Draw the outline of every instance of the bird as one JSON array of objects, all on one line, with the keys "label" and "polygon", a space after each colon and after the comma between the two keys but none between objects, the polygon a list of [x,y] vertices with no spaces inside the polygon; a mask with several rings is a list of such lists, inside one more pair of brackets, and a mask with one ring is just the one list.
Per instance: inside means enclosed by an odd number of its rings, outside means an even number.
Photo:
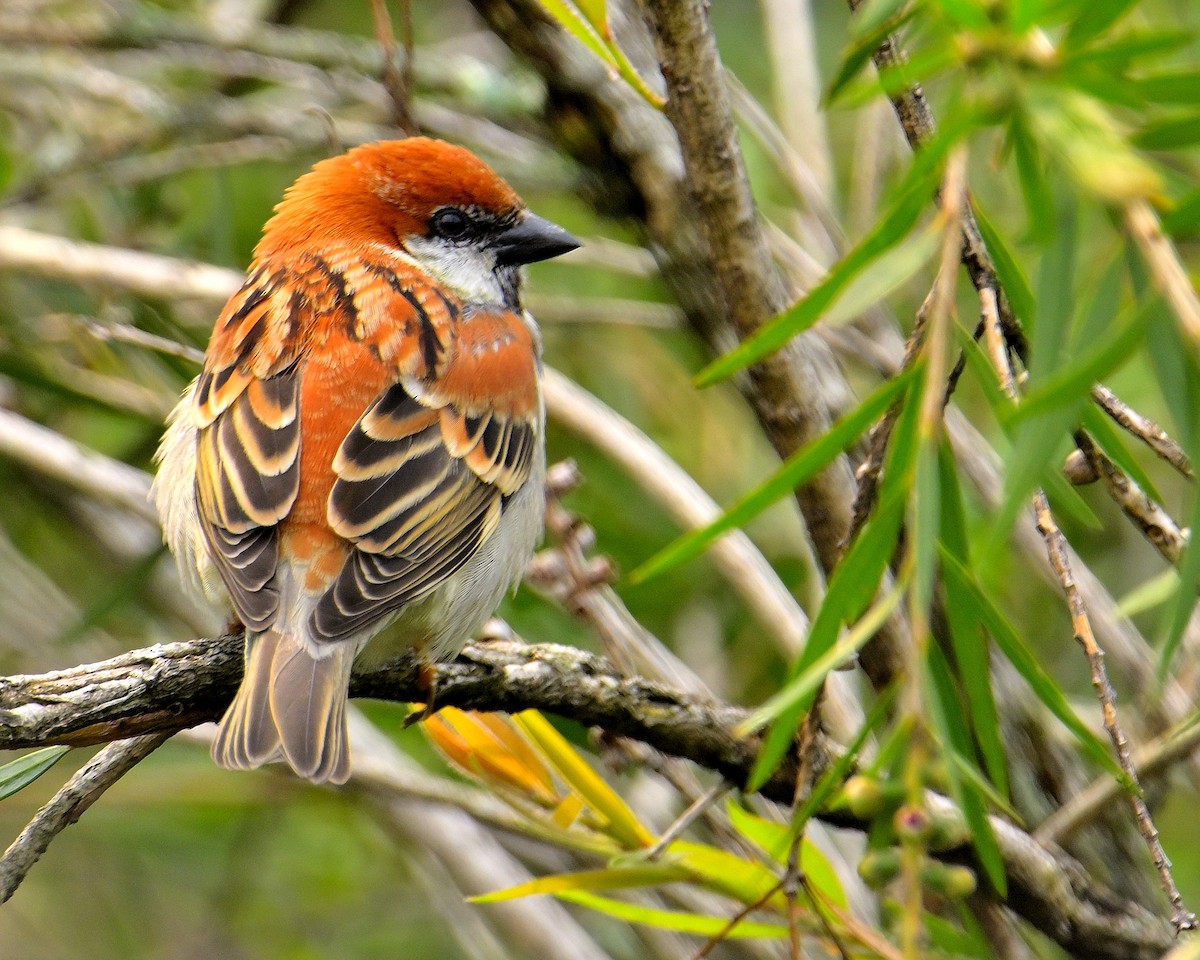
[{"label": "bird", "polygon": [[580,244],[567,230],[529,211],[509,185],[471,151],[435,138],[371,142],[317,163],[288,188],[262,231],[243,285],[216,319],[200,374],[173,408],[159,448],[152,496],[169,546],[188,585],[210,596],[225,596],[245,631],[244,676],[220,722],[211,753],[219,767],[241,770],[281,761],[312,783],[345,783],[352,769],[345,714],[351,666],[369,642],[413,650],[428,663],[456,654],[518,581],[540,537],[544,507],[545,439],[540,333],[522,302],[523,265],[562,255]]}]

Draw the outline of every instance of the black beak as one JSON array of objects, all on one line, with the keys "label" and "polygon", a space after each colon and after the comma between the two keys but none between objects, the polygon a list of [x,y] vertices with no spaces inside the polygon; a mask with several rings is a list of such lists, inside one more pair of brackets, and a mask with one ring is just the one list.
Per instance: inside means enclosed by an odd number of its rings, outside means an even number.
[{"label": "black beak", "polygon": [[497,265],[517,265],[537,262],[564,254],[579,247],[581,242],[561,227],[532,213],[526,212],[522,219],[499,235],[491,246],[497,251]]}]

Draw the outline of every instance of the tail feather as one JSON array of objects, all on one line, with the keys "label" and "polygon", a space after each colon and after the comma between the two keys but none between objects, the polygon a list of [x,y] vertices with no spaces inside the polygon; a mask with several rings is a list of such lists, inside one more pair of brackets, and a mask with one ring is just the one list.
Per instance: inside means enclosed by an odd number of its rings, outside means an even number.
[{"label": "tail feather", "polygon": [[274,630],[248,635],[245,676],[236,696],[222,720],[211,753],[216,764],[228,769],[251,769],[273,761],[286,760],[298,775],[315,783],[344,783],[350,774],[350,756],[345,714],[348,681],[355,650],[352,645],[337,644],[324,657],[314,657],[298,639]]}]

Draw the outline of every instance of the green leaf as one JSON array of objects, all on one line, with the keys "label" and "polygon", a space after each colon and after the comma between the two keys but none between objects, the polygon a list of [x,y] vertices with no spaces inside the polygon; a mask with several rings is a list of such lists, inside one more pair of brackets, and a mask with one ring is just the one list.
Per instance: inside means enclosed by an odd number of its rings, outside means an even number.
[{"label": "green leaf", "polygon": [[993,25],[988,15],[987,8],[974,0],[933,0],[938,8],[959,27],[972,32],[983,32],[992,30]]},{"label": "green leaf", "polygon": [[[1044,160],[1032,133],[1027,117],[1020,111],[1014,111],[1009,128],[1009,136],[1030,232],[1035,239],[1044,242],[1052,236],[1054,227],[1053,218],[1055,207],[1046,176]],[[1031,322],[1034,318],[1035,302],[1030,292],[1030,312],[1021,314],[1024,320]]]},{"label": "green leaf", "polygon": [[630,923],[638,923],[672,931],[711,938],[719,935],[730,939],[747,938],[782,938],[790,935],[787,925],[769,924],[745,920],[731,927],[728,919],[649,907],[615,900],[579,891],[557,893],[558,898],[605,914]]},{"label": "green leaf", "polygon": [[1131,139],[1134,144],[1146,150],[1171,150],[1192,146],[1200,142],[1200,115],[1192,113],[1181,115],[1174,115],[1151,120]]},{"label": "green leaf", "polygon": [[697,556],[721,535],[748,522],[781,498],[788,496],[822,470],[872,425],[907,387],[912,374],[902,373],[879,387],[856,408],[834,424],[829,430],[793,454],[772,477],[736,501],[720,517],[704,528],[688,533],[661,551],[630,574],[628,580],[632,583],[643,583]]},{"label": "green leaf", "polygon": [[470,902],[482,904],[502,902],[535,895],[556,894],[568,891],[616,890],[687,881],[692,877],[684,867],[667,863],[615,866],[602,869],[541,877],[512,887],[469,898]]},{"label": "green leaf", "polygon": [[748,781],[748,789],[756,789],[766,782],[789,748],[801,718],[811,704],[811,696],[829,671],[839,665],[850,652],[861,647],[885,620],[887,611],[899,603],[900,593],[895,589],[874,607],[870,615],[837,645],[837,636],[842,623],[856,619],[861,609],[857,601],[864,591],[874,593],[895,549],[903,514],[905,491],[901,490],[884,498],[873,517],[838,565],[830,582],[825,599],[812,624],[806,644],[791,681],[778,693],[752,713],[740,726],[747,731],[772,722]]},{"label": "green leaf", "polygon": [[943,574],[947,582],[954,581],[954,587],[961,602],[968,604],[972,616],[987,629],[995,642],[1042,702],[1075,736],[1085,751],[1120,781],[1125,788],[1132,790],[1133,786],[1112,756],[1107,746],[1074,712],[1062,691],[1040,665],[1015,629],[976,582],[973,575],[956,557],[942,550]]},{"label": "green leaf", "polygon": [[943,230],[938,220],[918,231],[906,242],[887,250],[848,283],[821,318],[827,325],[839,325],[857,319],[867,310],[901,287],[926,266],[940,247]]},{"label": "green leaf", "polygon": [[1135,88],[1142,97],[1152,102],[1183,105],[1200,105],[1200,71],[1189,70],[1153,74],[1137,78],[1134,82]]},{"label": "green leaf", "polygon": [[66,746],[52,746],[32,751],[0,766],[0,801],[20,791],[44,774],[68,752],[70,748]]},{"label": "green leaf", "polygon": [[1175,569],[1170,567],[1142,582],[1119,599],[1116,609],[1119,615],[1130,618],[1164,604],[1177,597],[1179,577]]},{"label": "green leaf", "polygon": [[671,844],[667,854],[671,862],[688,870],[694,881],[708,889],[746,904],[763,902],[765,898],[773,897],[777,879],[774,872],[766,865],[705,844],[677,841]]},{"label": "green leaf", "polygon": [[537,0],[547,13],[596,56],[611,67],[616,68],[615,59],[606,42],[573,4],[567,0]]},{"label": "green leaf", "polygon": [[1099,101],[1073,89],[1043,85],[1029,89],[1024,100],[1030,127],[1037,139],[1067,170],[1075,183],[1101,200],[1113,204],[1122,204],[1137,199],[1154,199],[1163,194],[1162,180],[1157,170],[1128,143],[1114,119]]},{"label": "green leaf", "polygon": [[698,374],[696,381],[699,386],[707,386],[729,377],[779,349],[793,337],[809,328],[818,321],[837,295],[873,260],[898,243],[909,234],[929,202],[933,185],[931,181],[917,183],[902,193],[877,226],[848,254],[840,261],[822,281],[797,303],[766,323],[731,352],[718,358]]},{"label": "green leaf", "polygon": [[[1163,645],[1157,671],[1159,682],[1163,682],[1169,672],[1173,658],[1181,643],[1183,634],[1197,603],[1197,588],[1200,583],[1200,549],[1197,545],[1197,536],[1190,536],[1178,564],[1179,588],[1166,639]],[[1200,530],[1200,495],[1194,497],[1188,525],[1192,531]]]},{"label": "green leaf", "polygon": [[828,106],[836,102],[843,89],[860,73],[887,36],[913,16],[916,4],[912,5],[908,12],[902,12],[907,0],[868,0],[856,13],[851,23],[852,42],[844,51],[837,70],[823,98],[824,105]]},{"label": "green leaf", "polygon": [[976,218],[987,249],[991,256],[996,273],[1007,295],[1014,313],[1018,318],[1031,323],[1035,317],[1035,302],[1032,289],[1027,278],[1002,236],[994,227],[990,219],[976,201],[975,208]]},{"label": "green leaf", "polygon": [[[1003,860],[987,814],[986,806],[974,784],[964,780],[954,762],[948,762],[946,768],[952,795],[962,811],[972,834],[973,844],[990,882],[1000,896],[1006,896],[1007,880]],[[926,670],[931,682],[926,684],[925,691],[929,706],[929,715],[948,753],[964,756],[972,751],[972,745],[964,727],[956,721],[961,709],[944,656],[936,645],[931,645],[926,660]]]},{"label": "green leaf", "polygon": [[[865,613],[845,635],[813,660],[811,664],[781,690],[752,712],[734,730],[741,737],[760,729],[794,708],[807,709],[811,704],[812,696],[831,671],[843,663],[875,635],[898,605],[904,594],[899,586],[895,586]],[[810,631],[809,645],[813,641]]]},{"label": "green leaf", "polygon": [[1178,239],[1186,237],[1193,237],[1200,232],[1200,188],[1187,195],[1177,202],[1172,210],[1162,218],[1162,228],[1168,234]]},{"label": "green leaf", "polygon": [[817,811],[821,810],[834,790],[844,782],[857,761],[860,752],[868,737],[887,717],[899,687],[897,682],[893,682],[879,695],[854,738],[834,764],[826,770],[817,781],[802,805],[795,811],[790,829],[792,837],[800,834],[807,822]]},{"label": "green leaf", "polygon": [[[734,829],[756,846],[768,857],[781,865],[786,864],[790,848],[797,838],[791,827],[758,817],[731,800],[726,807]],[[830,861],[806,838],[801,838],[799,863],[801,871],[828,899],[842,909],[850,909],[845,892]]]},{"label": "green leaf", "polygon": [[1092,346],[1079,356],[1044,378],[1023,397],[1010,416],[1010,421],[1015,423],[1030,417],[1041,416],[1067,405],[1084,399],[1090,392],[1092,385],[1120,367],[1132,357],[1145,334],[1146,327],[1155,307],[1155,300],[1128,307],[1103,336],[1093,341]]},{"label": "green leaf", "polygon": [[1138,0],[1091,0],[1091,2],[1075,6],[1076,13],[1063,40],[1063,48],[1070,50],[1079,50],[1107,30],[1128,13]]},{"label": "green leaf", "polygon": [[[969,615],[970,602],[957,594],[957,584],[943,579],[945,610],[955,662],[967,701],[973,730],[989,776],[1004,796],[1009,792],[1005,748],[1000,738],[1000,724],[990,683],[991,670],[988,646],[980,623]],[[969,551],[966,536],[967,523],[954,455],[944,443],[939,452],[943,506],[941,516],[941,543],[946,550],[965,566],[969,566]]]},{"label": "green leaf", "polygon": [[[1064,347],[1074,314],[1074,275],[1077,250],[1076,211],[1072,196],[1063,195],[1056,206],[1055,227],[1052,241],[1041,266],[1038,287],[1038,318],[1032,329],[1030,383],[1034,389],[1062,364],[1064,357]],[[1040,481],[1049,473],[1050,460],[1062,443],[1067,429],[1075,423],[1083,399],[1078,399],[1074,406],[1063,404],[1040,416],[1027,419],[1018,425],[1004,486],[1004,496],[996,512],[984,556],[996,561],[1003,555],[1002,547],[1019,513]]]}]

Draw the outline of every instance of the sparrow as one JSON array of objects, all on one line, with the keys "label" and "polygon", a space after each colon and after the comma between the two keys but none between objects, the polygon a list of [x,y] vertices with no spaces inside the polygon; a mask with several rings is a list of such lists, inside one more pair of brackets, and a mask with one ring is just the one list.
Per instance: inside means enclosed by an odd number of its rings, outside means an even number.
[{"label": "sparrow", "polygon": [[509,185],[473,153],[442,141],[415,137],[367,144],[318,163],[289,188],[267,223],[242,286],[216,320],[201,372],[168,419],[152,493],[170,547],[187,582],[209,595],[225,595],[245,629],[245,672],[239,689],[219,725],[211,756],[222,768],[247,769],[282,760],[309,782],[344,783],[351,772],[345,710],[354,659],[380,631],[432,661],[459,651],[521,576],[542,528],[545,466],[540,334],[521,301],[522,265],[567,253],[580,244],[568,231],[528,211]]}]

